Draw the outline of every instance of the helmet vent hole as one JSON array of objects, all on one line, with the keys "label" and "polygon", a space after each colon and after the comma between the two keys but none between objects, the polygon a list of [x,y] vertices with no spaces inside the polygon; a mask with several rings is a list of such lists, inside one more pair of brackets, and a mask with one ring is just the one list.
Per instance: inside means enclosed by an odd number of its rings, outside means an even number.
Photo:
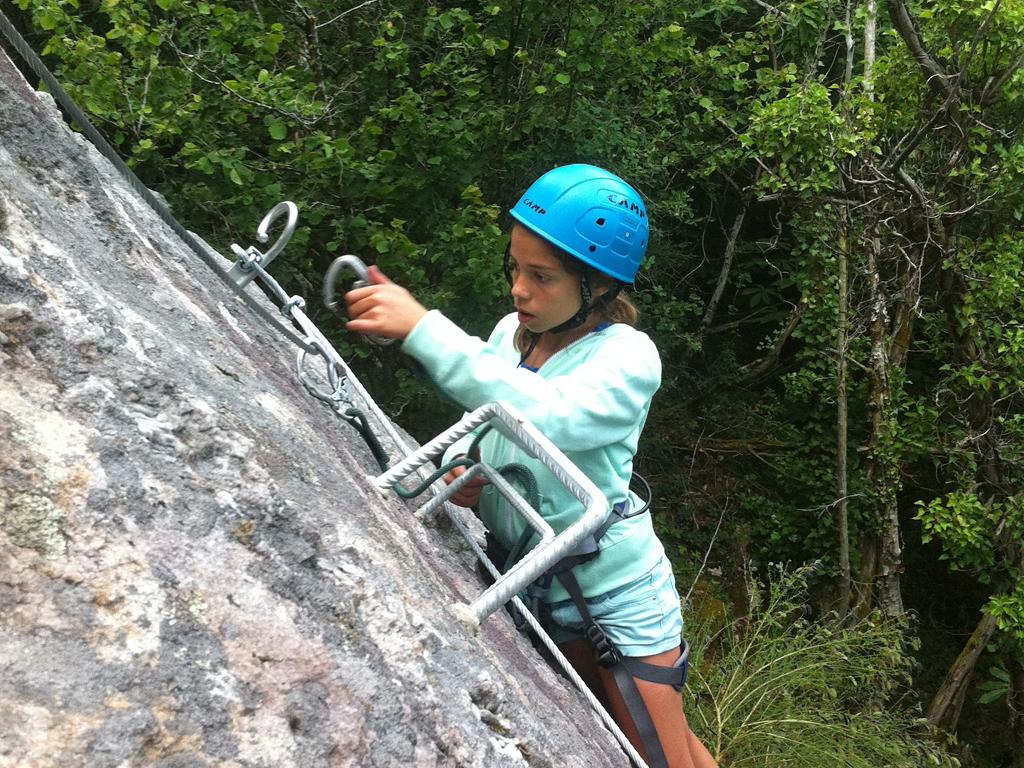
[{"label": "helmet vent hole", "polygon": [[595,223],[599,226],[604,226],[605,222],[605,218],[598,218]]},{"label": "helmet vent hole", "polygon": [[593,245],[593,244],[589,246],[589,251],[592,252],[596,251],[596,245]]}]

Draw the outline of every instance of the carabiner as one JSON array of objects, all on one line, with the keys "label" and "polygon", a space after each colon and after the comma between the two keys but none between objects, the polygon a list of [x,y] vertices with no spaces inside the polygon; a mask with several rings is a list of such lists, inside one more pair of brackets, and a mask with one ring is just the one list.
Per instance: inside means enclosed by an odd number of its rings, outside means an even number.
[{"label": "carabiner", "polygon": [[[356,278],[353,282],[350,289],[360,288],[370,285],[367,265],[356,255],[345,254],[334,259],[325,274],[323,290],[324,303],[327,308],[340,315],[339,302],[335,295],[335,286],[343,269],[348,268],[356,274]],[[366,334],[367,338],[372,342],[380,346],[384,346],[394,343],[394,339]]]},{"label": "carabiner", "polygon": [[318,387],[306,373],[306,365],[307,349],[298,349],[296,357],[296,367],[299,379],[312,396],[330,405],[336,412],[341,413],[345,405],[351,406],[353,397],[346,376],[339,372],[338,366],[331,358],[323,344],[318,340],[312,337],[307,337],[305,341],[325,362],[327,379],[331,389],[325,390]]}]

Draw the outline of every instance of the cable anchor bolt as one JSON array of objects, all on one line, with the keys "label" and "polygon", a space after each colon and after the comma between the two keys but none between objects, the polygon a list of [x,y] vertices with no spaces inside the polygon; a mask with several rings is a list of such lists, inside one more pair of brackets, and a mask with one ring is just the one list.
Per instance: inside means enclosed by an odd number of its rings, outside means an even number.
[{"label": "cable anchor bolt", "polygon": [[257,228],[257,240],[263,244],[269,240],[269,227],[283,216],[287,216],[284,229],[272,246],[264,253],[254,246],[244,249],[239,245],[232,243],[230,248],[238,258],[227,276],[243,288],[256,277],[255,265],[265,269],[284,249],[294,234],[298,218],[298,208],[292,201],[283,201],[272,208],[263,218]]}]

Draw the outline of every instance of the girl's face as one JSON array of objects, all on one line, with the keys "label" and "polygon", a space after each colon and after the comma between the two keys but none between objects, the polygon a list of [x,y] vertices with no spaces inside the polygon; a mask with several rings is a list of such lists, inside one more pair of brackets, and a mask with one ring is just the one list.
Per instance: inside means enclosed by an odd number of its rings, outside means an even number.
[{"label": "girl's face", "polygon": [[562,266],[551,245],[524,227],[517,224],[512,228],[510,245],[511,293],[520,323],[533,333],[541,333],[557,326],[571,318],[581,307],[580,278],[570,273]]}]

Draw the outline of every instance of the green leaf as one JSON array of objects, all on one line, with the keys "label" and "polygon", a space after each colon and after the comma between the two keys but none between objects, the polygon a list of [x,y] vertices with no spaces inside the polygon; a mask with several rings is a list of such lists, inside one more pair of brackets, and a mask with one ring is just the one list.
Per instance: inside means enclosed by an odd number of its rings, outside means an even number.
[{"label": "green leaf", "polygon": [[1006,693],[1006,689],[1000,689],[996,690],[991,690],[979,696],[978,702],[982,704],[988,704],[1001,699],[1005,697]]},{"label": "green leaf", "polygon": [[542,85],[539,85],[534,88],[535,93],[540,94],[545,94],[548,90],[546,86]]},{"label": "green leaf", "polygon": [[287,127],[283,120],[276,118],[269,118],[267,124],[268,132],[272,138],[279,141],[284,139],[287,134]]},{"label": "green leaf", "polygon": [[558,73],[554,78],[559,84],[565,85],[569,83],[571,79],[570,75],[563,73]]}]

